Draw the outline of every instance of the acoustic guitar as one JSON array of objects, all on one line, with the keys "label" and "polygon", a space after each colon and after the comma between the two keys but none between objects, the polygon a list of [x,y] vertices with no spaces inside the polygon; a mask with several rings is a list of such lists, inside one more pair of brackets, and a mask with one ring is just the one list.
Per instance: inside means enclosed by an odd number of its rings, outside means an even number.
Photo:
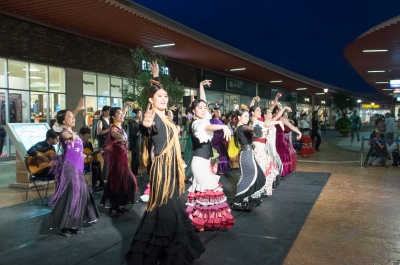
[{"label": "acoustic guitar", "polygon": [[[102,151],[99,150],[99,151],[92,152],[91,149],[87,148],[84,148],[83,153],[88,156],[84,159],[84,163],[88,163],[92,161],[98,160],[97,155],[98,154]],[[89,158],[92,157],[92,159]],[[88,157],[89,156],[91,157]]]},{"label": "acoustic guitar", "polygon": [[44,153],[38,152],[36,153],[43,155],[49,159],[51,161],[47,162],[46,162],[38,157],[28,156],[26,162],[28,167],[30,171],[33,175],[37,174],[41,172],[45,169],[52,166],[54,164],[53,163],[52,159],[56,156],[56,152],[52,150],[50,150]]}]

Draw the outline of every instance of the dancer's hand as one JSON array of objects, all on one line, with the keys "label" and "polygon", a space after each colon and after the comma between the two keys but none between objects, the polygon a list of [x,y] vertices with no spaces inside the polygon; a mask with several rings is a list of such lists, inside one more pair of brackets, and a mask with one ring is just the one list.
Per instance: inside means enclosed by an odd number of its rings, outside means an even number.
[{"label": "dancer's hand", "polygon": [[150,63],[149,61],[148,65],[152,73],[154,78],[157,77],[159,77],[159,71],[158,64],[156,60],[154,60]]},{"label": "dancer's hand", "polygon": [[151,104],[149,103],[146,110],[142,123],[143,126],[149,128],[154,125],[154,123],[155,111],[152,109],[150,109]]},{"label": "dancer's hand", "polygon": [[285,109],[289,111],[287,112],[292,112],[292,109],[290,107],[286,106]]},{"label": "dancer's hand", "polygon": [[209,88],[211,85],[212,80],[205,80],[200,83],[201,86],[208,85]]},{"label": "dancer's hand", "polygon": [[302,136],[302,134],[301,133],[295,137],[297,138],[295,139],[300,140]]},{"label": "dancer's hand", "polygon": [[231,132],[229,128],[227,127],[229,126],[224,125],[223,130],[224,135],[224,139],[227,141],[229,141],[231,137]]}]

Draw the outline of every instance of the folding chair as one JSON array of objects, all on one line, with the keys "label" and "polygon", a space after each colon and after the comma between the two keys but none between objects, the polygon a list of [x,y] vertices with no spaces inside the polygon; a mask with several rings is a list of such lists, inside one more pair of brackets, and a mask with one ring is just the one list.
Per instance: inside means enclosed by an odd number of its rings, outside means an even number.
[{"label": "folding chair", "polygon": [[[52,181],[54,181],[54,177],[36,177],[30,170],[28,162],[28,156],[27,154],[24,158],[24,160],[27,170],[29,174],[29,180],[27,186],[25,202],[27,201],[28,193],[30,189],[35,188],[42,202],[42,204],[44,204],[43,199],[40,193],[38,188],[41,187],[46,186],[46,193],[44,198],[48,197],[47,196],[49,186],[49,182]],[[36,184],[36,181],[39,181],[46,182],[47,180],[47,184],[43,184],[39,185]],[[30,183],[32,182],[34,186],[35,187],[30,187]]]}]

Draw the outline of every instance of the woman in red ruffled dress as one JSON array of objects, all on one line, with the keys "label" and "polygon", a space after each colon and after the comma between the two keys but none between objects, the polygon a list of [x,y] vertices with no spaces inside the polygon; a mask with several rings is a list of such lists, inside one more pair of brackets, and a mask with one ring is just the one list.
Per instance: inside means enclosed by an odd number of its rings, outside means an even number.
[{"label": "woman in red ruffled dress", "polygon": [[200,99],[194,100],[191,105],[191,109],[194,114],[195,119],[190,127],[191,131],[193,146],[193,153],[192,168],[193,176],[192,185],[189,189],[187,207],[186,211],[190,218],[195,229],[200,232],[205,229],[209,230],[217,228],[231,228],[235,222],[229,206],[226,202],[227,199],[223,192],[222,185],[219,181],[220,176],[216,175],[212,172],[211,164],[212,150],[211,141],[213,137],[213,131],[222,130],[225,140],[229,140],[232,131],[225,125],[210,124],[211,115],[208,111],[207,106],[204,89],[204,85],[211,86],[211,80],[205,80],[200,83]]}]

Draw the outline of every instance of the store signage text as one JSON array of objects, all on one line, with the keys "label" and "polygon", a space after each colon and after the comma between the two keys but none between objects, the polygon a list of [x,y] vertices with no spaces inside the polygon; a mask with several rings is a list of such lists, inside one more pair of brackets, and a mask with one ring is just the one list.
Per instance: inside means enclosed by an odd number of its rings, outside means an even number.
[{"label": "store signage text", "polygon": [[378,104],[373,105],[371,104],[362,104],[362,108],[369,109],[379,109],[380,107],[380,105]]},{"label": "store signage text", "polygon": [[117,85],[111,84],[111,88],[121,88],[120,85]]},{"label": "store signage text", "polygon": [[[162,66],[157,67],[159,68],[159,72],[166,75],[169,75],[169,71],[168,67]],[[147,70],[151,71],[149,66],[148,66],[149,64],[150,63],[144,60],[142,60],[142,69],[143,71],[147,71]]]},{"label": "store signage text", "polygon": [[87,81],[83,80],[83,83],[86,85],[94,85],[94,82],[90,81]]}]

